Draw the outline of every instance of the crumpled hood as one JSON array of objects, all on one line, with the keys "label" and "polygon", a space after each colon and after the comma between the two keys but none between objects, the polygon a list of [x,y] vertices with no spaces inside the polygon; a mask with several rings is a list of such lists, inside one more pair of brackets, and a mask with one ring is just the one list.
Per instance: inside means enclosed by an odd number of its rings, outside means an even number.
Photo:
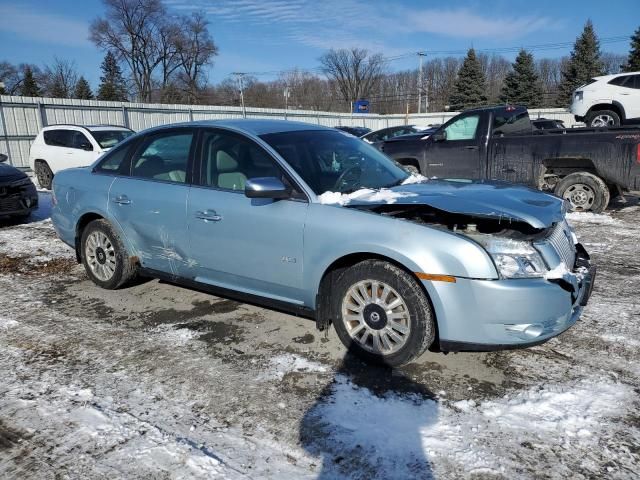
[{"label": "crumpled hood", "polygon": [[391,201],[376,201],[372,198],[355,198],[347,204],[351,206],[391,203],[395,205],[411,205],[422,204],[451,213],[524,222],[537,229],[548,228],[563,219],[566,212],[563,200],[556,196],[523,186],[497,181],[442,180],[434,179],[424,182],[397,186],[388,190],[394,194]]},{"label": "crumpled hood", "polygon": [[4,163],[0,163],[0,182],[5,183],[16,181],[28,177],[25,173],[10,165]]}]

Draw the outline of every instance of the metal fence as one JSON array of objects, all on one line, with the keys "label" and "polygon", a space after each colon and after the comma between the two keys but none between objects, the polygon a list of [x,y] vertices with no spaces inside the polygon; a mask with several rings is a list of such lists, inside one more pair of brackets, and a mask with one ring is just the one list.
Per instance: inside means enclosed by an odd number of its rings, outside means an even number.
[{"label": "metal fence", "polygon": [[[29,149],[32,141],[42,127],[57,124],[95,125],[100,124],[121,125],[137,131],[160,125],[188,121],[242,118],[243,114],[241,107],[221,106],[149,104],[66,99],[8,96],[0,96],[0,153],[7,153],[11,164],[20,167],[28,167]],[[443,123],[458,112],[451,112],[399,115],[356,114],[302,110],[246,108],[246,118],[264,118],[292,120],[327,126],[362,126],[374,130],[391,126],[407,124],[425,125]],[[530,110],[532,118],[544,117],[563,120],[568,127],[574,124],[573,116],[563,109]]]}]

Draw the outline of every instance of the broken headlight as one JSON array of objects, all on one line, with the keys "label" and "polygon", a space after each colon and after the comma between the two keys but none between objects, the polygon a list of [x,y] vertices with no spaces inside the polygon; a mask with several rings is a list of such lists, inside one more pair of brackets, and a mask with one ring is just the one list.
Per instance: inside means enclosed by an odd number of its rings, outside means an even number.
[{"label": "broken headlight", "polygon": [[501,278],[534,278],[543,277],[547,270],[545,263],[540,255],[530,242],[524,241],[518,241],[509,239],[478,235],[470,237],[483,246],[493,259],[496,267]]}]

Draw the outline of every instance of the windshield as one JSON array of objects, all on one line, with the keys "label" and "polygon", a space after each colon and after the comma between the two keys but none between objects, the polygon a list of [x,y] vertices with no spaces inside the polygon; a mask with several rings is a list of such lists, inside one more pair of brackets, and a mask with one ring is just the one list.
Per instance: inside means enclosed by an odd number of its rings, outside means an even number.
[{"label": "windshield", "polygon": [[317,195],[330,191],[348,193],[363,188],[376,189],[398,185],[408,177],[408,173],[386,156],[368,144],[355,137],[336,131],[314,130],[316,131],[297,131],[262,135],[261,138],[280,154]]},{"label": "windshield", "polygon": [[100,147],[104,149],[111,148],[121,141],[132,135],[134,132],[126,130],[92,130],[91,133],[100,146]]}]

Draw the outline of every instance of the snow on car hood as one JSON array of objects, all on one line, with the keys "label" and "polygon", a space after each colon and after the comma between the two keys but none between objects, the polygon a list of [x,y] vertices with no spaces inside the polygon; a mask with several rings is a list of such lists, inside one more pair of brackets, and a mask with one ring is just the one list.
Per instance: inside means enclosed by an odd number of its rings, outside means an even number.
[{"label": "snow on car hood", "polygon": [[433,179],[425,182],[405,184],[387,189],[376,190],[364,189],[346,195],[333,192],[327,192],[319,197],[321,203],[330,203],[355,207],[369,207],[373,205],[392,203],[398,205],[425,205],[451,213],[524,222],[538,229],[547,228],[558,222],[563,220],[565,214],[564,201],[556,196],[523,186],[497,181],[447,180]]}]

